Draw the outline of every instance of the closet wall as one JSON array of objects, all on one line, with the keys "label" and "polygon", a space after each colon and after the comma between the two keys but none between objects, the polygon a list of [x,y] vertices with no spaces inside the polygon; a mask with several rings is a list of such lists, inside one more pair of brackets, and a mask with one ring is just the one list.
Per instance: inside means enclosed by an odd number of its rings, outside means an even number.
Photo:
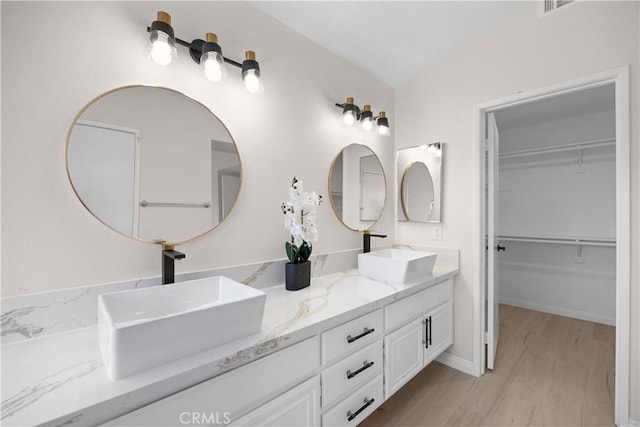
[{"label": "closet wall", "polygon": [[499,298],[502,303],[608,324],[615,324],[615,200],[615,119],[613,87],[607,86],[512,108],[496,113],[500,137],[500,201],[499,222],[500,244],[507,249],[499,255]]}]

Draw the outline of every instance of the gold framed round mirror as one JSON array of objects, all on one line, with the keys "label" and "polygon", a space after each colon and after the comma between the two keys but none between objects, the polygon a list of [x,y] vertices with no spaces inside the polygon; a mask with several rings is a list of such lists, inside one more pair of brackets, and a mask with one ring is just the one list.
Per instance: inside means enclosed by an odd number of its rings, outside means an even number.
[{"label": "gold framed round mirror", "polygon": [[425,163],[417,161],[410,164],[405,170],[402,177],[401,186],[401,203],[404,214],[408,221],[426,222],[430,221],[434,208],[434,190],[432,177]]},{"label": "gold framed round mirror", "polygon": [[387,194],[386,187],[386,176],[379,158],[369,147],[361,144],[353,143],[341,150],[333,160],[329,174],[329,191],[331,204],[335,214],[345,227],[355,231],[370,230],[378,221],[381,217],[385,206]]},{"label": "gold framed round mirror", "polygon": [[76,117],[69,129],[65,150],[66,167],[71,186],[81,202],[90,213],[108,227],[128,237],[147,242],[158,240],[179,243],[198,237],[212,230],[230,214],[240,192],[242,169],[238,150],[231,134],[222,121],[204,105],[175,90],[161,87],[141,86],[124,86],[104,93],[87,104]]}]

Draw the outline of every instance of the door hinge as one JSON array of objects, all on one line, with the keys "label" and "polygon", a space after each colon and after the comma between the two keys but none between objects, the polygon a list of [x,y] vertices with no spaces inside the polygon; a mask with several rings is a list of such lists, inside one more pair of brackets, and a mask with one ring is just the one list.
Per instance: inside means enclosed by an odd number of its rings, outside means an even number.
[{"label": "door hinge", "polygon": [[489,340],[488,336],[488,332],[485,332],[484,335],[484,344],[488,344]]}]

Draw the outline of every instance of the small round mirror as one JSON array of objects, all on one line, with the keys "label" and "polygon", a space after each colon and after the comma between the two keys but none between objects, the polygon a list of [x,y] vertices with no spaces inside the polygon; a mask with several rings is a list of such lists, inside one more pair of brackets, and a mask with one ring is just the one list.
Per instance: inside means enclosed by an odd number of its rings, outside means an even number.
[{"label": "small round mirror", "polygon": [[241,182],[241,163],[235,143],[226,126],[204,105],[174,90],[156,87],[128,86],[110,91],[100,96],[84,107],[70,127],[66,148],[67,172],[74,191],[84,206],[99,220],[114,230],[132,238],[144,241],[164,240],[168,242],[179,243],[195,238],[213,229],[228,216],[237,198]]},{"label": "small round mirror", "polygon": [[357,231],[369,230],[375,225],[382,215],[386,200],[386,178],[380,160],[369,147],[359,144],[351,144],[343,149],[333,161],[329,175],[329,191],[331,204],[335,214],[347,228]]},{"label": "small round mirror", "polygon": [[426,165],[422,162],[414,162],[406,168],[402,178],[401,187],[401,202],[403,211],[408,221],[430,222],[432,216],[434,207],[434,189],[432,177]]}]

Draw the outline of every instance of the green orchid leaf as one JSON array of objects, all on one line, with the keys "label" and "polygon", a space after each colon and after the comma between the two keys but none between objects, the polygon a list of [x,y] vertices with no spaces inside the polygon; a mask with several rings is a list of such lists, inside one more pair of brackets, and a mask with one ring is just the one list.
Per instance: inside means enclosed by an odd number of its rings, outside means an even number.
[{"label": "green orchid leaf", "polygon": [[312,250],[310,245],[306,242],[306,241],[301,244],[299,248],[299,253],[300,259],[303,263],[304,262],[308,261],[309,258]]}]

